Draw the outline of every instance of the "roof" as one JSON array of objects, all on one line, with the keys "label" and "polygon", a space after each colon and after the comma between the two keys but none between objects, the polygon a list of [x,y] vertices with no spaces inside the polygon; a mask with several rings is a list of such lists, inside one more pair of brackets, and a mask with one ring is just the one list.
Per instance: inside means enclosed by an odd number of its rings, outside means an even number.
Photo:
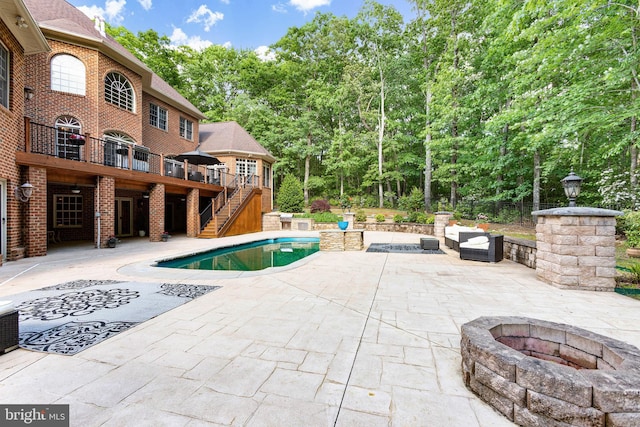
[{"label": "roof", "polygon": [[[72,42],[76,44],[96,49],[136,72],[142,76],[143,90],[153,96],[199,119],[206,119],[205,115],[167,83],[154,73],[141,61],[109,35],[98,30],[95,23],[81,11],[64,0],[24,0],[27,7],[46,36]],[[8,0],[0,0],[1,3]]]},{"label": "roof", "polygon": [[224,122],[200,124],[199,129],[200,150],[213,155],[232,154],[237,154],[252,155],[263,159],[273,163],[277,159],[259,143],[242,127],[237,123],[233,121],[228,122]]},{"label": "roof", "polygon": [[24,50],[24,54],[32,54],[50,51],[50,48],[46,40],[25,4],[22,0],[0,0],[0,19],[4,21],[9,30],[16,38]]}]

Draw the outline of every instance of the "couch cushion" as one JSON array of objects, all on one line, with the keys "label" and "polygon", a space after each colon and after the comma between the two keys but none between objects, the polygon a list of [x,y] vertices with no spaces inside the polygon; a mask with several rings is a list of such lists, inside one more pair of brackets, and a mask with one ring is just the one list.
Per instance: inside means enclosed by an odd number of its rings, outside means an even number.
[{"label": "couch cushion", "polygon": [[476,236],[478,237],[473,237],[468,239],[467,242],[470,244],[474,245],[479,244],[483,244],[489,242],[489,240],[487,236]]},{"label": "couch cushion", "polygon": [[470,244],[468,240],[467,242],[460,243],[460,248],[473,249],[489,250],[489,245],[490,245],[488,241],[484,243],[480,243],[476,244],[471,243]]}]

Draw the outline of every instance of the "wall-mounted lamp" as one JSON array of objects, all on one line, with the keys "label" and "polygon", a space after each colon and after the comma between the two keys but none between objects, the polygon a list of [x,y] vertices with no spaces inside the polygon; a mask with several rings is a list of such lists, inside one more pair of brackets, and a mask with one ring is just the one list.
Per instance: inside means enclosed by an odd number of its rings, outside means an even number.
[{"label": "wall-mounted lamp", "polygon": [[27,202],[31,197],[33,193],[33,185],[28,182],[26,182],[19,187],[15,187],[14,192],[16,199],[23,202]]},{"label": "wall-mounted lamp", "polygon": [[144,192],[143,191],[142,196],[144,199],[149,199],[150,195],[149,192]]},{"label": "wall-mounted lamp", "polygon": [[79,194],[81,191],[79,187],[77,186],[79,185],[75,185],[71,188],[71,192],[74,194]]},{"label": "wall-mounted lamp", "polygon": [[25,86],[24,88],[24,92],[25,100],[29,100],[33,99],[34,95],[34,89],[28,86]]},{"label": "wall-mounted lamp", "polygon": [[19,15],[17,16],[16,17],[16,26],[18,26],[20,28],[27,28],[28,26],[28,25],[24,17],[23,17]]}]

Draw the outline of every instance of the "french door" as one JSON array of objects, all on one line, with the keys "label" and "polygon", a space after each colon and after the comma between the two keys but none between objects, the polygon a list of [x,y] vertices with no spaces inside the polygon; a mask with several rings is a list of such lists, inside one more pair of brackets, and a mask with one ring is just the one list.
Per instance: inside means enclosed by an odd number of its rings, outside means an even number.
[{"label": "french door", "polygon": [[115,232],[116,236],[133,236],[133,198],[126,198],[116,197],[115,202]]}]

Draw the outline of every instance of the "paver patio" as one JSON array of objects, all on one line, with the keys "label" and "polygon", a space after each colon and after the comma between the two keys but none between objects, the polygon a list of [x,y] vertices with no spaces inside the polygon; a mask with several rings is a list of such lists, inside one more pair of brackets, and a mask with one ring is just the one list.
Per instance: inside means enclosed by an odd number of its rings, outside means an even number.
[{"label": "paver patio", "polygon": [[[322,252],[272,274],[235,273],[161,269],[149,266],[154,260],[224,244],[283,235],[311,235],[315,234],[287,232],[239,236],[216,240],[173,237],[168,243],[150,243],[144,239],[125,240],[114,249],[96,249],[86,245],[53,247],[47,257],[23,259],[0,266],[0,300],[12,294],[78,279],[106,279],[215,285],[223,287],[70,357],[18,349],[0,357],[0,402],[29,404],[70,403],[72,426],[228,426],[506,426],[512,424],[464,387],[460,365],[460,325],[481,316],[526,316],[562,323],[572,324],[640,347],[640,324],[636,321],[640,302],[614,293],[562,290],[536,280],[535,271],[509,261],[491,264],[460,260],[454,251],[443,255],[351,252]],[[365,243],[418,243],[420,236],[413,234],[365,232]]]}]

